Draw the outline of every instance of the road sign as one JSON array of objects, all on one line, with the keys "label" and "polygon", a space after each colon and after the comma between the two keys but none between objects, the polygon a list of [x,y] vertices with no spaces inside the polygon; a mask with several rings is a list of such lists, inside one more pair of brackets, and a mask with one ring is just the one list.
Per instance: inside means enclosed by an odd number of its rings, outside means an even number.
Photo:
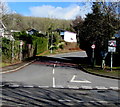
[{"label": "road sign", "polygon": [[95,49],[95,44],[94,44],[90,47],[93,49]]},{"label": "road sign", "polygon": [[116,52],[116,40],[109,40],[108,43],[108,52]]},{"label": "road sign", "polygon": [[116,40],[109,40],[108,42],[108,46],[112,47],[116,47]]},{"label": "road sign", "polygon": [[110,47],[109,45],[108,50],[108,52],[116,52],[116,47]]}]

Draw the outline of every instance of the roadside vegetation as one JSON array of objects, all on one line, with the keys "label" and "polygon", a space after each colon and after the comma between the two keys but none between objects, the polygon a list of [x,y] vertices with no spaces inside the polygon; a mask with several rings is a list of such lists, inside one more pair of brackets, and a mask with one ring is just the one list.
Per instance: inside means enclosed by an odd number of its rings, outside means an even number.
[{"label": "roadside vegetation", "polygon": [[118,78],[120,79],[120,67],[113,67],[112,70],[112,72],[110,66],[106,66],[105,69],[101,69],[101,66],[97,65],[93,68],[89,65],[83,64],[79,65],[82,66],[84,69],[85,70],[90,73],[95,74],[106,76],[108,76]]}]

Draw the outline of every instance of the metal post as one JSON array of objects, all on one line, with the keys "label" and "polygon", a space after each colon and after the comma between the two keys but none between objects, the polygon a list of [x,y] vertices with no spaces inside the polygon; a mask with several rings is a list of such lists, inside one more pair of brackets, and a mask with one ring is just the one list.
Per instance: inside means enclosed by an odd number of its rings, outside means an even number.
[{"label": "metal post", "polygon": [[52,47],[53,37],[53,33],[51,36],[51,55],[52,53]]},{"label": "metal post", "polygon": [[12,64],[14,61],[14,39],[12,42]]},{"label": "metal post", "polygon": [[93,47],[92,56],[92,66],[94,69],[94,49]]},{"label": "metal post", "polygon": [[112,71],[113,59],[113,52],[111,52],[111,66],[110,70]]}]

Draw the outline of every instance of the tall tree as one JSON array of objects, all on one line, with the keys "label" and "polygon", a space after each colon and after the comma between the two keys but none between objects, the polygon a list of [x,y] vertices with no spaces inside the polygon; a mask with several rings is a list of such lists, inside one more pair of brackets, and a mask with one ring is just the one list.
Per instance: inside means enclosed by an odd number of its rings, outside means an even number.
[{"label": "tall tree", "polygon": [[91,56],[92,54],[91,50],[92,52],[91,45],[94,43],[96,46],[96,56],[100,55],[100,51],[107,51],[108,38],[109,39],[110,39],[118,28],[118,24],[117,23],[119,22],[117,18],[116,19],[115,15],[111,14],[113,12],[107,12],[109,11],[105,12],[104,10],[104,13],[102,9],[103,3],[101,2],[93,2],[92,10],[93,12],[86,15],[86,17],[81,29],[80,36],[81,48],[85,49],[88,53],[88,56],[92,57]]}]

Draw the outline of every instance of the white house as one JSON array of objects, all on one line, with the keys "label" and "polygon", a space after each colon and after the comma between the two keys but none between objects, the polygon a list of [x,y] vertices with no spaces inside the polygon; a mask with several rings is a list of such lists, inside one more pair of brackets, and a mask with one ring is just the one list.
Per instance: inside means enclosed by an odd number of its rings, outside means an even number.
[{"label": "white house", "polygon": [[77,42],[76,35],[77,34],[72,32],[66,31],[64,33],[64,40],[67,42]]},{"label": "white house", "polygon": [[69,42],[74,43],[72,42],[77,42],[77,34],[73,32],[68,31],[61,29],[57,29],[52,31],[56,31],[59,32],[62,38],[65,42]]},{"label": "white house", "polygon": [[67,31],[64,31],[60,33],[60,34],[64,40],[64,41],[69,42],[77,42],[76,33],[71,32]]}]

